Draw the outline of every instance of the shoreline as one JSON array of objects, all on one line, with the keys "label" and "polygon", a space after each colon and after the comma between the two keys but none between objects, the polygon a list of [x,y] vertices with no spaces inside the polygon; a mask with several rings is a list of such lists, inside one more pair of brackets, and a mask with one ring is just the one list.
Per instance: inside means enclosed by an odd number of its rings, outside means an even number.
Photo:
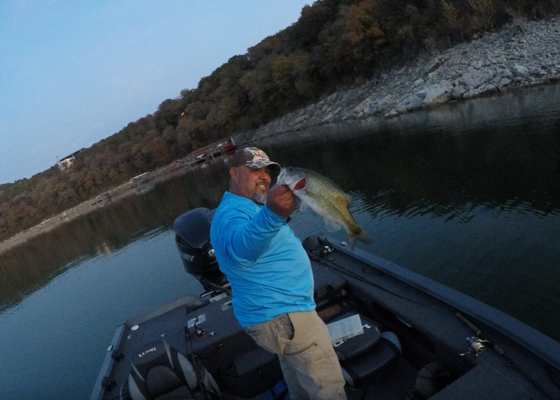
[{"label": "shoreline", "polygon": [[385,72],[363,84],[336,91],[318,102],[285,115],[247,134],[242,140],[248,142],[282,134],[297,132],[327,124],[376,118],[389,119],[421,109],[429,109],[454,101],[466,101],[486,96],[492,96],[518,89],[560,82],[560,16],[548,20],[534,21],[517,21],[498,32],[484,35],[473,40],[418,59],[413,63]]},{"label": "shoreline", "polygon": [[[140,196],[152,190],[155,185],[185,174],[189,172],[193,172],[204,168],[206,163],[189,168],[189,164],[194,161],[194,155],[191,155],[175,161],[168,165],[147,173],[143,175],[141,180],[129,181],[95,197],[79,204],[43,221],[36,225],[20,232],[0,243],[0,255],[16,247],[23,245],[28,241],[51,231],[66,223],[98,210],[134,195]],[[220,158],[209,160],[210,163],[215,162],[220,160]]]},{"label": "shoreline", "polygon": [[[238,135],[235,140],[240,145],[263,140],[280,135],[287,135],[326,125],[354,121],[365,121],[376,118],[389,119],[418,110],[435,108],[439,105],[455,101],[466,101],[486,96],[492,96],[519,89],[560,82],[560,16],[548,20],[536,21],[517,21],[499,32],[488,34],[468,42],[460,44],[399,68],[386,72],[363,84],[338,90],[315,103],[285,115],[251,132]],[[191,170],[185,167],[192,161],[188,156],[147,174],[141,182],[127,182],[107,192],[43,221],[39,224],[21,232],[0,243],[0,254],[5,252],[72,220],[139,192]]]}]

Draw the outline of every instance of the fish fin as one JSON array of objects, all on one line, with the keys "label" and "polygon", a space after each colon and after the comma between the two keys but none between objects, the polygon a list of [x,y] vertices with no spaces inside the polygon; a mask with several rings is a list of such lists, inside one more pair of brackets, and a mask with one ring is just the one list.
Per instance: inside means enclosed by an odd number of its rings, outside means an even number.
[{"label": "fish fin", "polygon": [[325,217],[324,219],[327,230],[327,231],[332,232],[339,231],[337,230],[341,229],[341,225],[335,220],[328,218]]},{"label": "fish fin", "polygon": [[354,199],[353,196],[345,193],[343,193],[344,196],[347,202],[348,208],[352,205]]},{"label": "fish fin", "polygon": [[366,231],[359,227],[359,230],[358,230],[352,234],[349,234],[349,242],[351,249],[353,249],[357,240],[358,240],[364,243],[369,244],[373,243],[373,241],[369,236]]},{"label": "fish fin", "polygon": [[300,207],[299,207],[302,212],[306,210],[311,207],[305,202],[303,201],[300,202]]}]

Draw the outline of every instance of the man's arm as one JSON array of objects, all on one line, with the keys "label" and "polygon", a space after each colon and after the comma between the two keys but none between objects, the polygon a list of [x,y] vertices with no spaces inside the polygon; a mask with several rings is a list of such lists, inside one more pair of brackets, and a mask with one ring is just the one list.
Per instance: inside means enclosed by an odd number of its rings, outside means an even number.
[{"label": "man's arm", "polygon": [[271,187],[267,194],[267,201],[266,205],[262,207],[258,214],[250,220],[232,219],[225,224],[223,233],[230,238],[226,242],[227,252],[233,257],[237,259],[252,262],[256,261],[269,247],[272,240],[276,235],[282,226],[286,225],[286,218],[295,210],[296,204],[296,199],[291,190],[285,185]]}]

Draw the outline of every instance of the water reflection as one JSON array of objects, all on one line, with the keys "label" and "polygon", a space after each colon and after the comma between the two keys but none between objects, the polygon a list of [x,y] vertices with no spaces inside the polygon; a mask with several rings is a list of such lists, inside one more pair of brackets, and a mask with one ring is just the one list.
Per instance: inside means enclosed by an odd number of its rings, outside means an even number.
[{"label": "water reflection", "polygon": [[[387,121],[381,120],[349,124],[337,131],[334,127],[304,133],[300,139],[284,137],[271,138],[261,145],[276,159],[285,164],[315,170],[331,178],[358,199],[352,207],[353,215],[375,241],[365,249],[482,300],[560,340],[560,323],[550,323],[554,310],[560,307],[560,299],[550,295],[560,284],[560,139],[560,111],[557,106],[560,95],[560,85],[526,92],[521,97],[512,95],[445,107],[435,112],[420,112]],[[305,223],[295,225],[303,232]]]},{"label": "water reflection", "polygon": [[376,211],[406,217],[418,214],[446,215],[450,219],[467,215],[475,206],[504,210],[517,210],[524,213],[534,213],[541,216],[557,212],[560,207],[560,142],[553,136],[513,135],[488,132],[467,141],[452,135],[390,136],[375,134],[359,139],[322,146],[320,156],[311,158],[305,148],[296,150],[288,149],[279,153],[279,158],[288,158],[291,164],[319,171],[340,183],[346,190],[359,193],[366,198],[368,209],[375,216]]},{"label": "water reflection", "polygon": [[[558,212],[560,205],[560,141],[556,135],[560,130],[560,109],[543,100],[543,91],[560,92],[557,87],[541,88],[530,96],[513,96],[485,99],[460,107],[453,114],[446,109],[428,113],[423,112],[402,116],[399,120],[376,121],[358,126],[350,124],[351,132],[337,131],[331,126],[328,133],[307,132],[299,138],[279,137],[264,143],[278,160],[290,160],[288,164],[320,171],[342,185],[346,190],[362,194],[367,199],[368,211],[387,213],[406,217],[419,214],[446,215],[451,219],[463,217],[478,206],[499,210],[511,210],[543,216]],[[534,107],[541,107],[535,117]],[[360,136],[350,133],[359,130]],[[548,114],[542,119],[539,114]],[[524,116],[533,112],[530,118]]]},{"label": "water reflection", "polygon": [[192,208],[218,203],[227,184],[227,178],[219,168],[208,168],[196,171],[158,186],[141,196],[132,196],[68,223],[48,233],[31,239],[23,245],[0,255],[0,265],[2,269],[2,278],[0,282],[0,312],[17,304],[29,294],[46,285],[56,277],[68,269],[88,259],[100,256],[105,256],[126,246],[141,237],[155,236],[169,229],[177,216]]}]

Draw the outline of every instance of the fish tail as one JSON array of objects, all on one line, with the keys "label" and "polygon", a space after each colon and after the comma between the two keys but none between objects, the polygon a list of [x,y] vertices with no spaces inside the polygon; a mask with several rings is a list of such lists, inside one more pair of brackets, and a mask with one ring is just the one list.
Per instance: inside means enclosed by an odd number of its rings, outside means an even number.
[{"label": "fish tail", "polygon": [[351,249],[353,249],[357,240],[367,244],[371,244],[373,241],[369,236],[365,230],[364,230],[360,227],[359,227],[351,234],[349,234],[349,242]]}]

